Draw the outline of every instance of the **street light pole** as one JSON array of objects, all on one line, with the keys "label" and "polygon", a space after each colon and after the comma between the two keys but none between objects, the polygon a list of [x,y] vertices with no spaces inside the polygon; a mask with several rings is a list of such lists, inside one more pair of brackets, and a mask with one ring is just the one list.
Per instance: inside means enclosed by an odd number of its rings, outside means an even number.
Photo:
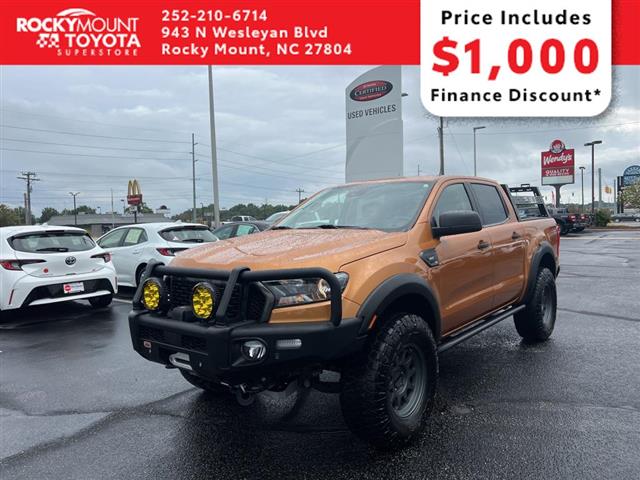
[{"label": "street light pole", "polygon": [[584,171],[586,167],[582,166],[578,167],[581,171],[581,213],[584,213]]},{"label": "street light pole", "polygon": [[487,128],[484,126],[480,126],[476,127],[473,127],[473,143],[474,163],[474,176],[477,176],[477,161],[476,140],[476,131],[482,129]]},{"label": "street light pole", "polygon": [[220,226],[219,192],[218,172],[217,163],[216,135],[215,128],[214,98],[213,83],[212,68],[209,64],[208,69],[209,106],[211,139],[212,176],[213,199],[214,203],[214,223],[216,228]]},{"label": "street light pole", "polygon": [[195,142],[195,135],[196,134],[192,133],[192,152],[191,150],[192,158],[192,193],[193,199],[192,222],[196,223],[197,216],[196,209],[196,186],[195,165],[196,161],[195,154],[195,145],[197,145],[197,142]]},{"label": "street light pole", "polygon": [[74,214],[74,225],[77,226],[77,213],[76,200],[76,196],[80,194],[80,192],[69,192],[69,194],[73,196]]},{"label": "street light pole", "polygon": [[591,210],[592,215],[595,215],[595,169],[594,150],[594,146],[603,143],[600,139],[592,142],[585,143],[584,146],[591,146],[591,174],[592,172],[591,181],[591,191],[592,195]]}]

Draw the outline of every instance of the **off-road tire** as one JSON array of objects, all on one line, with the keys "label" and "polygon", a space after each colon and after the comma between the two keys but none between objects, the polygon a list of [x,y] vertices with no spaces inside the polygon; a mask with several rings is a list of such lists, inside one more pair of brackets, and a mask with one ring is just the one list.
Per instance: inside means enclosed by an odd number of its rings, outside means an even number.
[{"label": "off-road tire", "polygon": [[527,342],[533,343],[547,340],[553,331],[556,319],[557,299],[555,280],[553,273],[547,268],[542,268],[538,274],[535,281],[534,290],[530,301],[524,310],[517,312],[514,316],[514,321],[516,329],[522,338]]},{"label": "off-road tire", "polygon": [[108,306],[112,303],[113,295],[109,294],[110,295],[104,295],[96,297],[92,297],[88,299],[91,306],[96,309],[100,308],[104,308]]},{"label": "off-road tire", "polygon": [[187,372],[182,369],[179,369],[180,373],[181,373],[185,380],[194,386],[214,395],[220,395],[229,394],[230,390],[226,387],[216,382],[207,380]]},{"label": "off-road tire", "polygon": [[[341,379],[342,386],[340,400],[343,415],[348,426],[359,438],[381,449],[395,449],[411,443],[423,429],[431,411],[437,386],[438,372],[438,360],[436,344],[432,333],[426,321],[417,315],[401,313],[389,317],[383,322],[363,353],[343,369]],[[404,416],[398,407],[393,405],[400,395],[398,385],[404,386],[406,392],[412,382],[411,375],[415,386],[409,395],[414,395],[420,387],[423,392],[413,399],[415,404]],[[409,350],[414,356],[414,366],[404,369],[402,374],[398,376],[398,366]],[[418,373],[419,363],[422,374]],[[422,382],[415,382],[421,378]]]}]

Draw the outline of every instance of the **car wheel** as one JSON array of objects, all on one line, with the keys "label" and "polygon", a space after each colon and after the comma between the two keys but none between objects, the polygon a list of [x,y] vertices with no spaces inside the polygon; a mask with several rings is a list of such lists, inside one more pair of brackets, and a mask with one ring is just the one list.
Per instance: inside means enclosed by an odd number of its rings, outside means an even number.
[{"label": "car wheel", "polygon": [[205,379],[190,373],[182,369],[178,369],[186,381],[190,383],[190,384],[207,392],[218,395],[226,394],[230,394],[229,388],[216,382]]},{"label": "car wheel", "polygon": [[104,308],[108,306],[112,303],[113,295],[111,294],[107,294],[109,295],[104,295],[96,297],[89,298],[88,300],[92,307],[95,308]]},{"label": "car wheel", "polygon": [[135,277],[136,283],[136,287],[140,285],[142,281],[142,279],[146,266],[146,264],[141,264],[143,265],[139,265],[136,271]]},{"label": "car wheel", "polygon": [[383,324],[364,353],[343,369],[341,380],[342,387],[340,402],[345,422],[359,438],[381,449],[393,449],[409,444],[423,429],[433,405],[438,376],[438,361],[436,344],[432,332],[424,319],[414,314],[396,314]]},{"label": "car wheel", "polygon": [[530,301],[522,311],[518,312],[514,315],[514,320],[516,329],[520,335],[525,341],[533,343],[547,340],[553,332],[556,318],[557,302],[557,295],[554,274],[547,268],[542,268],[537,277],[535,282],[534,291]]}]

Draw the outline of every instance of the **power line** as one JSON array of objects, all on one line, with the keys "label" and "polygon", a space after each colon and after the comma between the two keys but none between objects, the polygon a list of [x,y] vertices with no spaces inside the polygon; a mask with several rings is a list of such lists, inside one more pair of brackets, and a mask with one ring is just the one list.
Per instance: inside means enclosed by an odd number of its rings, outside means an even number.
[{"label": "power line", "polygon": [[187,144],[190,142],[170,140],[129,137],[112,136],[92,134],[54,130],[23,127],[5,124],[0,124],[0,127],[22,130],[43,132],[79,136],[101,138],[126,140],[130,141],[153,142],[180,144]]},{"label": "power line", "polygon": [[173,151],[149,149],[139,149],[118,147],[106,146],[95,146],[83,144],[75,144],[51,142],[23,139],[19,139],[0,137],[0,140],[4,141],[8,141],[21,143],[50,145],[74,147],[94,149],[107,150],[135,151],[138,152],[165,153],[186,154],[186,151]]},{"label": "power line", "polygon": [[[581,130],[601,128],[640,124],[639,120],[634,122],[630,122],[614,124],[606,124],[589,126],[577,127],[556,128],[552,129],[536,130],[514,131],[494,131],[483,133],[477,135],[514,135],[527,134],[550,133],[561,131],[566,131]],[[471,135],[474,133],[468,132],[455,132],[456,135]],[[454,132],[449,133],[454,135]]]}]

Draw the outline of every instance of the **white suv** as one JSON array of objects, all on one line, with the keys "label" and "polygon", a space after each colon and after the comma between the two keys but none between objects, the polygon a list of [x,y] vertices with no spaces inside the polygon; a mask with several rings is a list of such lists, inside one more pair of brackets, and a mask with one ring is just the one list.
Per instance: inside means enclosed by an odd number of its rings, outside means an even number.
[{"label": "white suv", "polygon": [[133,287],[137,286],[148,262],[152,259],[164,264],[168,263],[176,253],[203,243],[217,241],[218,239],[205,225],[199,224],[176,222],[136,224],[115,228],[97,240],[98,245],[111,253],[120,285]]},{"label": "white suv", "polygon": [[111,303],[113,294],[118,292],[115,270],[109,254],[99,247],[83,229],[72,227],[43,226],[21,226],[0,228],[0,311],[72,300],[86,299],[96,308],[105,307]]}]

